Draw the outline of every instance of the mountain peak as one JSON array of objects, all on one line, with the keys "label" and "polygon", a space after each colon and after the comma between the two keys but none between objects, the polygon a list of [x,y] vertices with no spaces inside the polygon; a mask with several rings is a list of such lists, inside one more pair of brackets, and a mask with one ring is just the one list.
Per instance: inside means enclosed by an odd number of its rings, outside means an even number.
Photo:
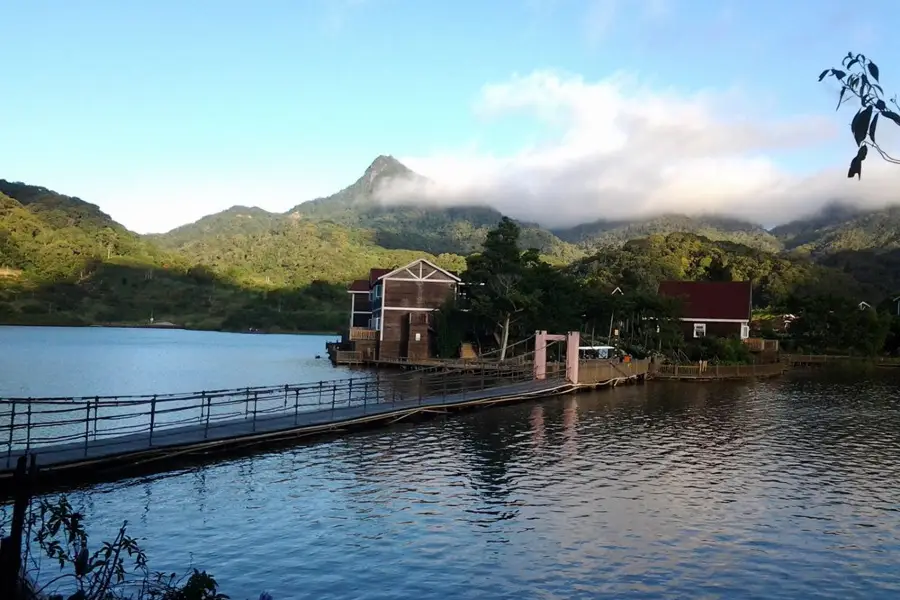
[{"label": "mountain peak", "polygon": [[366,181],[371,182],[377,178],[388,177],[407,177],[413,174],[411,170],[391,155],[379,155],[366,170],[365,175]]}]

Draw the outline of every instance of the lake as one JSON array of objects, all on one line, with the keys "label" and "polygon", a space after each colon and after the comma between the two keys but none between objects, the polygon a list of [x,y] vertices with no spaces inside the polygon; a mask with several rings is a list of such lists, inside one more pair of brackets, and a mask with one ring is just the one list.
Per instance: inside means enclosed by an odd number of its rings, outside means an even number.
[{"label": "lake", "polygon": [[326,341],[335,340],[337,336],[248,334],[133,328],[0,327],[0,397],[36,397],[159,394],[305,382],[344,377],[348,370],[335,370],[327,359],[324,346]]},{"label": "lake", "polygon": [[[832,372],[795,373],[780,379],[756,382],[703,384],[651,382],[579,395],[497,407],[340,437],[171,473],[92,486],[70,493],[70,501],[85,514],[94,541],[112,537],[124,519],[148,553],[151,569],[182,572],[191,565],[211,571],[232,599],[256,598],[263,589],[281,598],[441,599],[696,598],[900,598],[900,416],[900,373],[887,370],[861,377]],[[317,369],[329,370],[301,351],[320,352],[321,338],[253,336],[195,337],[190,332],[118,331],[131,342],[116,341],[113,346],[139,346],[142,334],[152,347],[162,332],[170,336],[169,351],[179,354],[177,375],[205,385],[215,378],[217,363],[223,385],[247,385],[235,380],[243,341],[247,364],[258,364],[260,352],[286,365],[269,371],[278,381],[303,379],[299,365],[307,361]],[[140,375],[147,361],[132,363],[132,374],[116,383],[74,375],[69,385],[141,385],[164,382],[165,371]],[[94,338],[93,357],[117,353]],[[19,387],[46,385],[17,373]],[[52,330],[40,331],[44,344],[53,340]],[[81,356],[69,356],[71,363],[90,364]]]}]

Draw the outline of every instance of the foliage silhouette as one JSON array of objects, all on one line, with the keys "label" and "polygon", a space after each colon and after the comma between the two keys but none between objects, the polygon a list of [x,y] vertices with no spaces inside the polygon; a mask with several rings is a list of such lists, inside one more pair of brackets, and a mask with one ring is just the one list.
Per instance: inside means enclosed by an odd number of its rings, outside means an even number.
[{"label": "foliage silhouette", "polygon": [[837,110],[845,103],[855,99],[859,101],[859,106],[850,124],[850,128],[858,152],[851,160],[848,172],[848,178],[856,177],[861,179],[862,165],[871,147],[885,160],[894,164],[900,164],[900,159],[894,158],[881,148],[876,139],[876,135],[879,118],[891,121],[896,125],[900,125],[900,107],[895,96],[885,102],[884,91],[879,80],[881,71],[876,64],[862,54],[854,55],[851,51],[842,61],[842,69],[832,68],[823,70],[818,77],[820,82],[828,78],[836,80],[840,86]]}]

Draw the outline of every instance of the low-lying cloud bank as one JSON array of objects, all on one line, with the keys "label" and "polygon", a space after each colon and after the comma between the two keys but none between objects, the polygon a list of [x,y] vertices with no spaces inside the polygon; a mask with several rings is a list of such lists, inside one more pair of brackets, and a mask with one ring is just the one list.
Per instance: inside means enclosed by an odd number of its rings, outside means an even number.
[{"label": "low-lying cloud bank", "polygon": [[[531,116],[540,131],[551,131],[550,140],[505,157],[469,151],[426,157],[404,157],[399,160],[429,180],[412,182],[393,180],[379,190],[379,199],[385,203],[430,202],[446,206],[475,203],[486,204],[512,216],[551,227],[562,227],[599,219],[633,219],[668,213],[729,215],[770,226],[809,214],[836,200],[874,209],[898,201],[896,188],[900,167],[885,164],[873,156],[865,165],[862,181],[846,179],[847,163],[853,152],[852,140],[843,122],[847,114],[832,115],[824,105],[820,114],[775,121],[760,114],[736,92],[700,93],[689,96],[646,89],[624,75],[591,84],[578,77],[543,71],[484,88],[475,109],[482,115],[495,118],[515,113]],[[790,169],[785,165],[824,162],[822,149],[836,147],[845,151],[837,164],[815,169]],[[891,142],[886,128],[880,132],[882,141]]]}]

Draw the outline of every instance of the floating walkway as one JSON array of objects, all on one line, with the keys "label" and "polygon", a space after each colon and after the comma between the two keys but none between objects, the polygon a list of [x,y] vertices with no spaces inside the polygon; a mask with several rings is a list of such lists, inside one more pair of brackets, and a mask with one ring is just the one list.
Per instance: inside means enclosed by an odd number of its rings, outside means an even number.
[{"label": "floating walkway", "polygon": [[376,375],[311,384],[153,396],[0,400],[0,463],[0,495],[7,496],[19,456],[35,455],[44,479],[54,483],[77,482],[99,476],[126,476],[143,471],[158,471],[189,456],[219,454],[340,430],[393,423],[419,415],[569,393],[579,389],[557,373],[543,380],[535,380],[530,368],[506,372],[457,373],[411,372],[392,377]]},{"label": "floating walkway", "polygon": [[111,479],[164,470],[185,462],[291,442],[309,436],[387,424],[466,408],[535,399],[653,378],[682,380],[743,379],[781,375],[786,364],[719,366],[657,365],[645,360],[626,363],[592,359],[567,365],[556,363],[545,364],[540,370],[528,363],[441,365],[420,369],[356,372],[352,378],[303,384],[146,396],[0,399],[0,497],[9,497],[14,471],[19,457],[34,455],[42,473],[42,485],[54,487],[96,479]]}]

